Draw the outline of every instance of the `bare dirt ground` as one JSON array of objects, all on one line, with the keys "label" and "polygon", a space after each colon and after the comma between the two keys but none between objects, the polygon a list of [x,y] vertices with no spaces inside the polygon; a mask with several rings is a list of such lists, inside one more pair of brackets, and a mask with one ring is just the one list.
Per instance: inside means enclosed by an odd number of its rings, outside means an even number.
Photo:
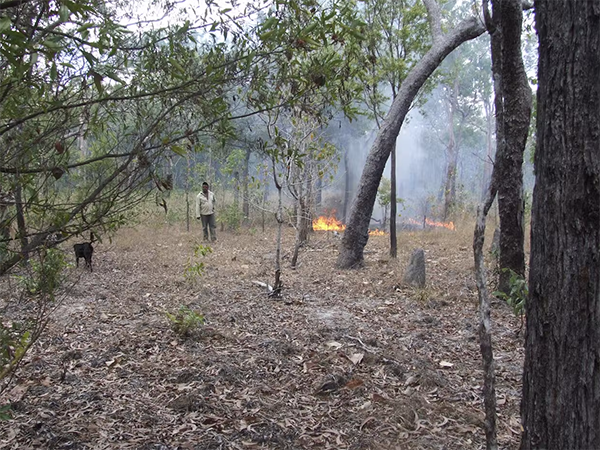
[{"label": "bare dirt ground", "polygon": [[[47,330],[30,354],[18,377],[16,387],[2,397],[0,403],[12,402],[13,420],[0,423],[0,449],[126,449],[155,450],[192,449],[484,449],[481,358],[479,353],[477,295],[473,276],[472,225],[457,231],[437,230],[399,233],[399,259],[388,258],[388,236],[371,236],[365,252],[366,269],[346,271],[334,269],[339,241],[329,232],[316,232],[300,254],[300,266],[294,271],[289,266],[294,230],[286,228],[283,246],[283,299],[271,299],[255,281],[274,282],[275,230],[220,234],[209,255],[193,257],[193,249],[201,234],[197,224],[190,234],[181,226],[162,224],[122,230],[114,241],[96,244],[93,274],[81,267],[68,269],[75,286],[66,293]],[[520,321],[505,304],[494,302],[493,311],[499,421],[499,442],[502,448],[517,448],[520,430],[518,415],[523,349]],[[175,312],[183,304],[205,315],[206,323],[199,334],[185,340],[175,335],[164,312]],[[426,249],[427,287],[420,290],[401,286],[402,273],[414,248]],[[186,265],[202,261],[206,267],[203,277],[185,278]],[[15,282],[4,279],[0,291],[2,303],[14,295]]]}]

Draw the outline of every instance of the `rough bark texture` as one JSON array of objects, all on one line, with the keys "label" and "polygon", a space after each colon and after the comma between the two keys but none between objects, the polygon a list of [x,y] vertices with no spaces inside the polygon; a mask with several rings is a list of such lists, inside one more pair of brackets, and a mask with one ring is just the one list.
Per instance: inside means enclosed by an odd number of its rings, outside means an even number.
[{"label": "rough bark texture", "polygon": [[487,283],[486,271],[483,250],[487,215],[496,195],[496,183],[492,180],[482,206],[478,208],[473,244],[476,281],[479,303],[479,329],[480,349],[482,356],[484,375],[483,393],[484,397],[485,415],[484,425],[486,437],[486,450],[494,450],[498,449],[497,436],[497,423],[495,383],[495,365],[493,355],[493,348],[491,324],[491,307]]},{"label": "rough bark texture", "polygon": [[[522,0],[494,0],[493,5],[495,31],[492,35],[492,57],[494,61],[494,78],[498,77],[495,87],[500,89],[496,91],[496,106],[498,114],[496,169],[498,178],[498,200],[500,223],[500,251],[499,264],[502,269],[508,268],[522,276],[525,274],[524,233],[523,214],[524,216],[523,177],[522,170],[523,156],[529,129],[531,110],[531,92],[524,67],[521,50],[522,14]],[[500,271],[499,289],[508,293],[510,273],[506,271]]]},{"label": "rough bark texture", "polygon": [[469,17],[445,35],[440,35],[439,10],[434,2],[427,0],[427,4],[434,36],[434,43],[422,59],[410,70],[390,108],[373,144],[366,161],[341,244],[337,264],[338,268],[357,268],[363,266],[364,262],[363,250],[368,240],[368,228],[376,198],[377,191],[390,151],[394,146],[402,124],[414,99],[425,82],[446,56],[461,44],[482,35],[485,29],[479,17]]},{"label": "rough bark texture", "polygon": [[527,305],[526,346],[522,409],[524,432],[520,449],[600,449],[600,120],[600,0],[573,2],[550,0],[537,0],[536,5],[536,25],[540,43],[537,134],[538,138],[535,156],[536,184],[533,197],[530,284],[530,295]]}]

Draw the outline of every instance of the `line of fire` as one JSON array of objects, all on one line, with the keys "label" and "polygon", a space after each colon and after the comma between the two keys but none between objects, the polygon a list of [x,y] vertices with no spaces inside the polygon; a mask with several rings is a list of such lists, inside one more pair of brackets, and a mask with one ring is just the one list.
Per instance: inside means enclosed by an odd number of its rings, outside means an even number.
[{"label": "line of fire", "polygon": [[[453,222],[438,222],[425,218],[421,221],[410,218],[399,224],[399,228],[411,231],[420,230],[443,228],[454,231],[455,230],[455,226]],[[315,231],[330,231],[343,232],[347,226],[336,218],[334,214],[329,216],[321,216],[313,220],[312,224]],[[387,235],[386,231],[377,228],[369,230],[369,236],[382,236]]]}]

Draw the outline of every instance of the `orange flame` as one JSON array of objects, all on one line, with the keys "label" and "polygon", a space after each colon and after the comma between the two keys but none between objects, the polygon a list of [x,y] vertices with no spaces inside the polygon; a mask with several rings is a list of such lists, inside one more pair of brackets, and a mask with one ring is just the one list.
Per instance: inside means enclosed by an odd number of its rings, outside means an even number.
[{"label": "orange flame", "polygon": [[[453,231],[455,230],[455,226],[452,222],[448,222],[446,223],[433,221],[429,219],[425,218],[425,224],[432,227],[442,227]],[[413,224],[421,226],[424,223],[413,219],[409,219],[408,221]]]},{"label": "orange flame", "polygon": [[332,231],[344,231],[346,227],[345,225],[334,217],[326,217],[322,216],[313,220],[313,230]]},{"label": "orange flame", "polygon": [[372,236],[382,236],[386,235],[385,231],[377,229],[373,230],[369,230],[369,235]]}]

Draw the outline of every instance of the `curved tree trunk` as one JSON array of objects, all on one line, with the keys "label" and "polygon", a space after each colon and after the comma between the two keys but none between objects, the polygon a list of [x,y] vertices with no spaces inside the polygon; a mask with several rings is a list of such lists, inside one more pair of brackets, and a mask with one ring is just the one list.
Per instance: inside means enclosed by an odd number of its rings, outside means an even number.
[{"label": "curved tree trunk", "polygon": [[523,394],[521,409],[524,430],[520,449],[600,449],[600,138],[600,84],[598,80],[600,69],[600,0],[589,0],[575,3],[552,0],[537,0],[536,5],[536,26],[539,38],[539,84],[538,89],[537,144],[535,154],[536,183],[533,196],[529,295],[526,308],[527,318]]},{"label": "curved tree trunk", "polygon": [[[498,202],[500,222],[500,237],[499,244],[500,250],[499,265],[501,269],[510,269],[521,276],[525,276],[523,172],[522,174],[523,156],[529,129],[531,110],[531,92],[524,67],[521,50],[522,16],[522,0],[495,0],[494,5],[494,19],[497,24],[496,13],[499,3],[502,26],[498,37],[501,41],[500,74],[502,121],[501,133],[497,135],[498,146],[496,160],[498,175]],[[500,275],[499,290],[509,292],[510,272],[501,270]]]},{"label": "curved tree trunk", "polygon": [[379,131],[367,158],[355,198],[352,205],[346,229],[344,233],[337,262],[338,268],[357,268],[364,264],[363,252],[368,240],[368,228],[376,198],[378,187],[390,152],[394,146],[402,124],[414,99],[425,82],[447,55],[461,44],[479,36],[485,31],[483,24],[479,17],[471,17],[463,21],[455,28],[444,35],[441,32],[441,23],[439,7],[433,0],[425,0],[429,15],[433,36],[433,45],[419,62],[411,69],[403,83]]}]

